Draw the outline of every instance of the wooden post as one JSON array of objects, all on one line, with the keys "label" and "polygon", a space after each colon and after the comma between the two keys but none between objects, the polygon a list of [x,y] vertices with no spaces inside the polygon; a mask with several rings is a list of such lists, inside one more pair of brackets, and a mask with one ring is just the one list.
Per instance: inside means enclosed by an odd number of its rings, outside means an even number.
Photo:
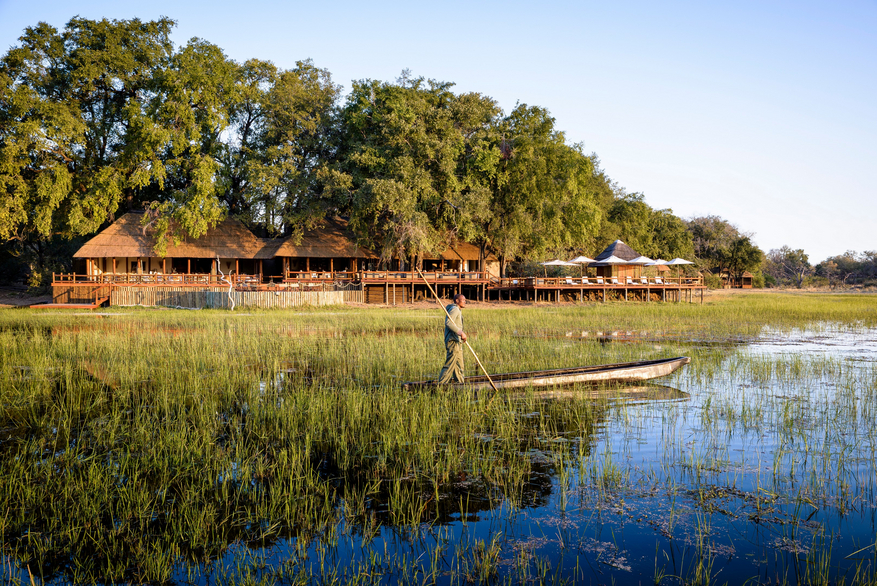
[{"label": "wooden post", "polygon": [[310,257],[306,257],[306,271],[309,272],[310,270],[310,262],[309,264]]},{"label": "wooden post", "polygon": [[117,274],[116,273],[116,257],[113,257],[113,275]]},{"label": "wooden post", "polygon": [[334,278],[334,259],[332,258],[330,258],[330,273],[332,273]]},{"label": "wooden post", "polygon": [[187,261],[187,274],[191,274],[191,258],[188,258]]},{"label": "wooden post", "polygon": [[235,259],[235,272],[236,276],[239,275],[239,259]]},{"label": "wooden post", "polygon": [[166,257],[163,257],[162,262],[162,270],[163,274],[167,274],[166,265]]}]

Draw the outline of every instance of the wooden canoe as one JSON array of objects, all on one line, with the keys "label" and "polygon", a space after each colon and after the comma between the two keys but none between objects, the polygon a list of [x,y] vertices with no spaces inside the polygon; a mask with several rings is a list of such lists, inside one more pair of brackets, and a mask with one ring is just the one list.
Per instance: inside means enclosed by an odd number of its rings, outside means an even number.
[{"label": "wooden canoe", "polygon": [[[539,371],[497,374],[490,375],[497,388],[543,387],[547,386],[581,384],[613,384],[643,381],[668,375],[691,361],[687,356],[665,359]],[[403,384],[403,389],[410,390],[434,387],[463,388],[478,390],[491,388],[486,375],[466,377],[464,383],[440,385],[435,381],[408,382]]]}]

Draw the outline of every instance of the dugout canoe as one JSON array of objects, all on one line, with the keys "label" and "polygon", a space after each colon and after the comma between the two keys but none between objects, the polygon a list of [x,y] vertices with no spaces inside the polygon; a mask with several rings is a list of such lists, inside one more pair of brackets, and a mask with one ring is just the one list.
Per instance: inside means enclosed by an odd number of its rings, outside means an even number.
[{"label": "dugout canoe", "polygon": [[[665,359],[634,362],[526,372],[495,374],[490,376],[497,388],[506,389],[528,387],[541,387],[580,384],[617,384],[644,381],[668,375],[691,361],[687,356]],[[406,382],[401,386],[406,390],[437,387],[462,388],[478,390],[491,388],[487,377],[483,375],[467,377],[464,383],[441,385],[434,381]]]}]

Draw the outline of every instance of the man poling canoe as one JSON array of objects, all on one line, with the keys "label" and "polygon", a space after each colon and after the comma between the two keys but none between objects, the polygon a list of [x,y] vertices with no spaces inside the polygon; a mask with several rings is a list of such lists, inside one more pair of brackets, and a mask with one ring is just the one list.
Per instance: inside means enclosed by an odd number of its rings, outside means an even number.
[{"label": "man poling canoe", "polygon": [[[468,342],[468,336],[466,336],[461,338],[463,343],[468,347],[480,369],[484,374],[494,391],[499,391],[493,382],[474,350]],[[438,303],[441,305],[441,301],[433,288],[423,275],[420,269],[416,269],[419,275],[424,281]],[[451,315],[447,307],[442,306],[449,320]],[[462,365],[462,355],[460,358]],[[462,381],[462,371],[461,373],[461,383]],[[462,327],[460,329],[462,333]],[[449,305],[448,307],[453,307]]]},{"label": "man poling canoe", "polygon": [[465,295],[457,293],[453,299],[454,303],[445,307],[446,313],[444,335],[444,341],[446,349],[446,360],[438,379],[438,384],[459,383],[464,383],[464,357],[463,344],[469,339],[463,328],[463,318],[462,311],[466,305]]}]

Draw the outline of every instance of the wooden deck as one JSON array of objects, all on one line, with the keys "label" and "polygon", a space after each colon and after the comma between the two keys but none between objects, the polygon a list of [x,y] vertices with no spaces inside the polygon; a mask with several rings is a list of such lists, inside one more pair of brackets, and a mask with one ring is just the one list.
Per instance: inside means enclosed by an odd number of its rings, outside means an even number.
[{"label": "wooden deck", "polygon": [[[291,292],[359,291],[359,296],[348,295],[346,299],[378,304],[395,305],[431,299],[431,294],[423,280],[415,271],[369,271],[357,272],[291,271],[279,276],[254,275],[174,274],[54,274],[53,279],[53,304],[65,307],[94,305],[100,298],[110,298],[114,289],[126,291],[156,289],[156,295],[148,296],[150,300],[168,297],[171,292],[211,292],[231,289],[237,293],[247,292],[283,294]],[[456,293],[462,293],[471,299],[483,301],[578,302],[637,301],[644,302],[694,301],[698,293],[702,303],[705,288],[702,277],[640,277],[628,279],[618,279],[587,277],[559,277],[495,278],[484,272],[448,272],[430,271],[422,274],[443,298],[450,298]],[[168,293],[159,295],[158,290]]]}]

